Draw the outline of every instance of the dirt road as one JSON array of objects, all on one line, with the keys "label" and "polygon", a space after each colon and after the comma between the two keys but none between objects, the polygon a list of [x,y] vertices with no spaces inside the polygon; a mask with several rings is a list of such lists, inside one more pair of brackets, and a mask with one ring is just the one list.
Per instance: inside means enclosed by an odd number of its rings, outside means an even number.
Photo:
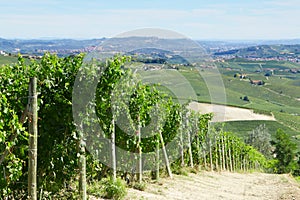
[{"label": "dirt road", "polygon": [[160,184],[156,183],[148,184],[148,185],[145,191],[140,191],[130,188],[126,199],[173,200],[181,200],[185,199],[190,200],[216,200],[220,199],[231,200],[289,200],[300,200],[300,187],[298,183],[288,175],[279,175],[259,173],[248,173],[244,174],[224,172],[220,173],[214,172],[201,172],[198,174],[190,174],[187,176],[180,176],[176,175],[172,180],[168,178],[161,179]]}]

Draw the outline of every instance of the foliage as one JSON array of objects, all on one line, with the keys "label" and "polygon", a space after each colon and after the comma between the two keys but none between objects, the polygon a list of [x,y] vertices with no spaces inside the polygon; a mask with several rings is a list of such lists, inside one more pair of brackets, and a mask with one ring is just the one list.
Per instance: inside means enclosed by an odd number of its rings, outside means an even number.
[{"label": "foliage", "polygon": [[[1,81],[0,92],[1,97],[0,104],[0,111],[1,115],[0,126],[0,151],[5,153],[5,149],[9,150],[3,161],[4,170],[1,174],[6,174],[5,178],[0,178],[1,188],[10,188],[10,190],[19,191],[26,186],[27,173],[27,137],[26,124],[22,126],[25,117],[21,115],[26,112],[26,108],[28,93],[28,83],[30,77],[36,76],[38,80],[39,101],[38,122],[39,126],[38,131],[39,136],[38,141],[39,154],[38,159],[38,185],[47,190],[57,191],[63,187],[67,181],[73,177],[77,167],[77,157],[76,153],[77,145],[77,141],[72,122],[72,87],[78,70],[82,63],[83,55],[72,56],[64,58],[59,58],[55,55],[45,54],[39,62],[34,60],[27,66],[20,55],[17,64],[4,66],[0,68],[0,77]],[[16,164],[22,160],[21,164]]]},{"label": "foliage", "polygon": [[276,166],[278,173],[290,173],[297,169],[296,154],[297,147],[296,144],[291,141],[291,139],[286,133],[279,129],[276,134],[276,138],[273,142],[275,147],[274,153],[278,161]]},{"label": "foliage", "polygon": [[188,172],[187,168],[185,168],[179,165],[173,165],[172,168],[172,172],[178,175],[188,176],[189,170]]},{"label": "foliage", "polygon": [[114,181],[110,178],[104,178],[99,181],[98,180],[94,180],[88,184],[87,191],[88,194],[93,196],[95,197],[99,197],[113,199],[123,199],[127,192],[126,184],[122,179],[118,178]]},{"label": "foliage", "polygon": [[55,191],[66,185],[66,181],[70,180],[75,175],[74,173],[77,169],[77,151],[78,141],[73,123],[72,112],[72,91],[76,75],[82,63],[83,55],[72,56],[63,58],[59,58],[55,55],[45,54],[39,63],[35,63],[38,81],[38,85],[40,93],[39,98],[40,102],[38,115],[40,119],[38,132],[39,136],[38,145],[39,152],[38,161],[39,168],[38,173],[40,178],[39,183],[42,184],[45,190],[50,190]]},{"label": "foliage", "polygon": [[30,72],[24,64],[24,60],[19,56],[18,62],[13,65],[0,67],[0,144],[0,163],[1,167],[0,172],[0,197],[2,193],[8,195],[19,187],[20,191],[25,189],[22,183],[26,181],[26,177],[22,174],[26,174],[26,169],[25,169],[27,157],[26,150],[27,152],[27,138],[28,134],[25,128],[22,126],[25,120],[21,120],[21,116],[25,111],[28,93],[28,84],[29,80],[25,76],[29,77]]},{"label": "foliage", "polygon": [[105,178],[100,181],[100,183],[102,186],[103,196],[101,197],[112,199],[119,200],[124,198],[127,193],[126,186],[126,184],[122,179],[118,178],[114,182],[113,180],[109,178]]},{"label": "foliage", "polygon": [[[0,152],[8,152],[1,161],[0,178],[0,195],[11,196],[15,198],[26,195],[27,163],[27,125],[22,115],[26,110],[29,77],[36,76],[38,80],[39,99],[38,156],[38,186],[43,192],[41,198],[64,197],[63,193],[72,198],[76,198],[76,194],[70,196],[67,190],[74,179],[78,178],[78,149],[83,133],[75,129],[75,124],[72,113],[72,94],[77,72],[84,74],[82,82],[87,85],[97,81],[95,100],[88,105],[87,110],[94,109],[98,118],[96,122],[100,124],[103,136],[109,138],[114,131],[117,146],[127,151],[136,153],[139,147],[144,153],[155,152],[156,148],[162,148],[162,144],[159,140],[160,133],[165,144],[174,141],[178,147],[183,150],[183,157],[177,160],[172,164],[173,170],[179,173],[187,173],[184,166],[193,163],[197,166],[219,170],[242,170],[260,169],[266,166],[276,166],[276,171],[281,172],[280,164],[287,164],[290,169],[294,169],[294,164],[290,165],[292,159],[280,158],[281,153],[293,156],[294,146],[286,139],[281,142],[281,137],[286,138],[282,133],[275,143],[278,162],[268,163],[263,155],[254,148],[255,147],[264,152],[270,149],[267,145],[260,149],[259,143],[267,143],[269,137],[265,128],[260,127],[253,131],[249,141],[254,147],[246,144],[233,133],[225,131],[219,127],[212,128],[210,122],[212,115],[193,112],[188,110],[185,105],[180,105],[173,99],[158,91],[156,86],[146,85],[136,80],[131,70],[125,68],[126,63],[130,61],[129,57],[116,56],[103,63],[94,60],[86,64],[94,66],[94,68],[81,68],[84,55],[71,56],[62,58],[47,53],[38,61],[33,61],[27,65],[21,55],[16,64],[0,67]],[[92,194],[109,198],[120,199],[124,197],[126,193],[125,183],[119,179],[115,181],[109,178],[110,170],[105,164],[94,158],[92,153],[87,152],[85,155],[87,159],[87,177],[91,185],[88,190]],[[151,133],[150,137],[144,137],[139,141],[136,134],[140,127],[143,134]],[[114,125],[112,119],[125,119],[126,125],[122,127],[122,122]],[[179,148],[168,150],[168,156],[177,155]],[[82,120],[87,127],[92,119],[88,116]],[[136,184],[137,188],[144,189],[144,184]],[[84,94],[90,95],[90,91],[80,91]],[[101,151],[103,146],[98,145],[97,150]],[[101,186],[97,186],[97,180],[101,180]],[[257,101],[251,93],[251,100]],[[262,137],[253,136],[261,133]],[[124,161],[123,157],[119,156],[120,161]],[[187,147],[192,147],[189,152]],[[96,78],[101,74],[99,80]],[[285,161],[280,163],[280,159]],[[98,188],[101,192],[97,193]]]},{"label": "foliage", "polygon": [[269,158],[271,157],[272,146],[271,145],[271,136],[265,124],[261,124],[252,131],[250,132],[249,133],[245,141],[248,144],[252,146],[262,153],[264,155]]},{"label": "foliage", "polygon": [[248,96],[245,96],[241,99],[244,101],[250,102],[248,101],[250,101]]},{"label": "foliage", "polygon": [[141,191],[145,191],[147,185],[145,185],[147,184],[143,182],[141,183],[135,183],[133,186],[133,188]]}]

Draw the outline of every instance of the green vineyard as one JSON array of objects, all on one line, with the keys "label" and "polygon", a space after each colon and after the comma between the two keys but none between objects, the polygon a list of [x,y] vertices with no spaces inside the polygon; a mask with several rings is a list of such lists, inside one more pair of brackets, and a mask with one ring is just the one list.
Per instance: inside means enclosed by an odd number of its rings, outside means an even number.
[{"label": "green vineyard", "polygon": [[[131,62],[129,57],[115,56],[104,63],[94,60],[85,63],[83,54],[61,58],[47,53],[39,60],[34,60],[27,62],[20,56],[15,64],[4,65],[0,67],[0,166],[0,199],[81,199],[86,199],[88,195],[111,198],[120,199],[126,194],[125,182],[130,186],[142,188],[144,182],[150,179],[159,179],[164,173],[172,178],[172,173],[180,173],[181,168],[190,167],[196,170],[202,170],[244,172],[257,171],[299,174],[299,161],[295,160],[296,156],[296,148],[285,133],[279,130],[273,143],[272,149],[278,157],[274,158],[264,154],[254,147],[251,142],[246,143],[234,133],[228,132],[221,126],[216,126],[210,122],[212,115],[198,113],[187,109],[187,105],[181,105],[169,95],[159,90],[159,85],[146,85],[139,81],[131,70],[125,64]],[[32,97],[29,93],[29,80],[35,76],[37,82],[37,154],[31,155],[33,150],[29,143],[32,136],[31,130],[34,123],[33,113],[28,109],[29,102]],[[97,190],[92,189],[96,183],[105,184],[104,188]],[[32,156],[35,156],[37,168],[32,167]],[[267,143],[271,145],[271,140],[259,140]],[[90,91],[91,85],[95,85],[95,91]],[[126,153],[121,154],[119,148]],[[290,155],[289,159],[283,156]]]}]

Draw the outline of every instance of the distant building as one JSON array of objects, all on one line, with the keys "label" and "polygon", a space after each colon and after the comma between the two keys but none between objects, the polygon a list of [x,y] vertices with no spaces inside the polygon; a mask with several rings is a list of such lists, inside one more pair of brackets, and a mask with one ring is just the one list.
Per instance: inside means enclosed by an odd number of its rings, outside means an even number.
[{"label": "distant building", "polygon": [[263,80],[251,80],[250,78],[250,83],[254,85],[264,85],[265,84]]},{"label": "distant building", "polygon": [[4,51],[0,50],[0,55],[2,55],[7,56],[8,54]]},{"label": "distant building", "polygon": [[241,79],[246,79],[247,78],[247,74],[243,73],[243,74],[236,73],[235,75],[234,73],[234,78],[238,78],[237,77]]}]

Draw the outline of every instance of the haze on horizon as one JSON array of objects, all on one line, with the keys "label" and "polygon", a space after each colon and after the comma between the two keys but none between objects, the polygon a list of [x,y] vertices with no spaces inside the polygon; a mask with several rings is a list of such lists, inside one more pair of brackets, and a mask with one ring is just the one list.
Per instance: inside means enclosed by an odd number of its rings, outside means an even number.
[{"label": "haze on horizon", "polygon": [[86,0],[88,1],[72,0],[45,0],[41,1],[29,0],[12,0],[1,3],[0,10],[0,27],[1,25],[0,37],[7,39],[41,39],[62,38],[85,39],[108,37],[113,37],[121,33],[142,28],[158,28],[171,30],[177,32],[193,39],[202,40],[264,40],[295,39],[300,38],[300,22],[298,19],[298,14],[300,10],[298,0],[289,0],[285,1],[275,0],[247,0],[243,1],[233,0],[218,0],[210,1],[198,0],[184,1],[180,0],[164,1],[159,0],[147,1],[130,0],[126,1],[118,1],[114,0],[108,1]]}]

